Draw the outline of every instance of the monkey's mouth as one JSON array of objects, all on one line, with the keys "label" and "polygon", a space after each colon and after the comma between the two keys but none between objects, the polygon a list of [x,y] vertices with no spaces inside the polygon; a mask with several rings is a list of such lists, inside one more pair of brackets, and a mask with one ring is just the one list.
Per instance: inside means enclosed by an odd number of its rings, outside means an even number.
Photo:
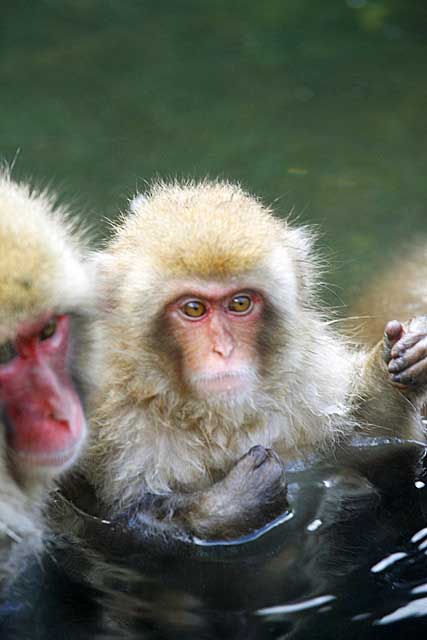
[{"label": "monkey's mouth", "polygon": [[[69,421],[50,418],[45,418],[36,425],[32,434],[19,434],[13,427],[9,432],[8,445],[15,462],[22,471],[33,473],[37,473],[37,469],[44,473],[51,471],[53,475],[68,467],[74,462],[78,455],[85,439],[86,428],[86,422],[82,416],[78,416],[78,426],[70,427]],[[18,437],[23,435],[27,437]]]},{"label": "monkey's mouth", "polygon": [[46,471],[50,468],[53,473],[69,466],[76,457],[84,440],[84,436],[86,432],[86,422],[81,404],[75,395],[71,395],[71,399],[65,396],[63,406],[56,408],[31,399],[28,403],[14,404],[5,408],[4,414],[8,427],[8,446],[18,465],[23,469],[27,467],[32,472],[36,471],[37,467]]}]

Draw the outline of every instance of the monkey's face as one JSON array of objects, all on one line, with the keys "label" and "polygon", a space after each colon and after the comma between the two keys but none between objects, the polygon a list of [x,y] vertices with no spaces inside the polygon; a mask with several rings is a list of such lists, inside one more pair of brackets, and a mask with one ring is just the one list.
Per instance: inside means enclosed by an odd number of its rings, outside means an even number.
[{"label": "monkey's face", "polygon": [[84,440],[86,428],[84,414],[79,396],[73,384],[69,368],[70,334],[70,316],[46,314],[34,321],[20,324],[12,338],[0,341],[0,405],[7,430],[8,445],[19,473],[53,476],[71,464],[76,457]]},{"label": "monkey's face", "polygon": [[212,283],[187,290],[166,307],[166,315],[171,332],[177,344],[181,359],[181,374],[187,388],[201,398],[214,400],[219,397],[228,399],[244,397],[251,393],[256,382],[258,364],[257,337],[262,320],[264,308],[263,296],[255,290],[225,286]]}]

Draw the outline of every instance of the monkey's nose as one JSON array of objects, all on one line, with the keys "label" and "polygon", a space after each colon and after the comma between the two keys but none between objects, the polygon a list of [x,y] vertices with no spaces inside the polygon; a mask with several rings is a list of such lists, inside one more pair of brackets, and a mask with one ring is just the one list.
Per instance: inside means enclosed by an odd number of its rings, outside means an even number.
[{"label": "monkey's nose", "polygon": [[217,354],[224,358],[227,358],[231,356],[235,348],[233,339],[229,336],[225,335],[222,335],[213,340],[212,347],[212,351]]}]

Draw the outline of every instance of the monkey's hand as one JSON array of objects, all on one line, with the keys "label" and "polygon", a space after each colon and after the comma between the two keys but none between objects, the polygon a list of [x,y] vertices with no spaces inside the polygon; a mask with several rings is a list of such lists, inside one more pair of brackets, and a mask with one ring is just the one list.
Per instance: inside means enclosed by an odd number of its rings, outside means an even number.
[{"label": "monkey's hand", "polygon": [[128,513],[123,515],[124,520],[136,523],[144,531],[146,536],[155,536],[156,532],[181,538],[195,537],[206,540],[235,540],[251,534],[265,526],[288,510],[287,485],[283,462],[274,451],[258,445],[251,448],[248,453],[239,459],[226,477],[208,488],[190,493],[173,493],[168,496],[146,494],[133,511],[131,518]]},{"label": "monkey's hand", "polygon": [[194,535],[208,539],[235,539],[251,533],[266,525],[288,509],[287,493],[287,485],[283,462],[274,451],[258,445],[251,448],[236,464],[225,478],[199,494],[196,508],[192,509],[188,515],[189,526]]},{"label": "monkey's hand", "polygon": [[406,326],[395,320],[388,322],[385,328],[384,345],[384,359],[388,369],[391,383],[406,395],[413,393],[422,395],[427,392],[427,316],[419,316],[409,321]]}]

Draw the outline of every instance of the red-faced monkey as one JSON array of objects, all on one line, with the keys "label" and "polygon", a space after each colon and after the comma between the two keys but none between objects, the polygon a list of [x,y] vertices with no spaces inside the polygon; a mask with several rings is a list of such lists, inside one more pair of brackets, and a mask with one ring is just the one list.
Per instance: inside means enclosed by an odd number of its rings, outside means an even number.
[{"label": "red-faced monkey", "polygon": [[33,190],[26,184],[12,181],[6,169],[0,173],[0,584],[16,573],[22,559],[27,553],[41,549],[43,534],[41,508],[53,480],[76,460],[85,441],[86,423],[76,379],[77,371],[75,333],[78,313],[90,308],[92,286],[90,272],[84,262],[84,243],[68,212],[46,193]]},{"label": "red-faced monkey", "polygon": [[[313,250],[313,237],[307,229],[294,227],[273,215],[271,210],[233,184],[217,182],[155,185],[147,195],[137,197],[98,261],[99,316],[95,328],[96,375],[100,384],[93,412],[94,438],[84,462],[84,473],[93,486],[106,514],[113,515],[149,503],[156,506],[164,520],[182,521],[195,535],[228,536],[253,524],[250,517],[285,493],[282,470],[270,447],[286,459],[331,447],[359,428],[370,434],[395,434],[421,439],[425,437],[415,408],[423,393],[416,379],[410,388],[402,384],[406,380],[392,379],[386,365],[405,345],[405,327],[390,323],[385,341],[369,354],[350,350],[326,320],[316,301],[319,266]],[[234,465],[254,445],[256,449]],[[398,367],[392,375],[405,374]]]}]

